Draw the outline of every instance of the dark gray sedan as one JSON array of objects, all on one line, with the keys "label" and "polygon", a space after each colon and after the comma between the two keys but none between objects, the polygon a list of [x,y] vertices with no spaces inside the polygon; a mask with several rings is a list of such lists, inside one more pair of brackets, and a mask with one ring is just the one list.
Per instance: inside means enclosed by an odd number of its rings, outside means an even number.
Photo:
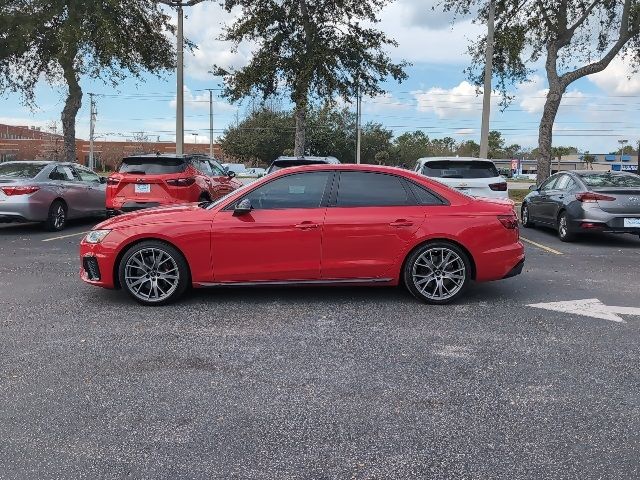
[{"label": "dark gray sedan", "polygon": [[0,163],[0,222],[43,222],[47,230],[58,231],[65,227],[67,219],[105,215],[105,200],[106,180],[94,172],[78,164],[46,161],[18,161],[14,162]]},{"label": "dark gray sedan", "polygon": [[640,176],[631,173],[619,172],[573,171],[556,173],[538,187],[532,187],[532,192],[525,197],[521,209],[522,223],[524,227],[532,227],[539,224],[555,228],[561,241],[572,241],[578,233],[596,231],[604,232],[640,234]]}]

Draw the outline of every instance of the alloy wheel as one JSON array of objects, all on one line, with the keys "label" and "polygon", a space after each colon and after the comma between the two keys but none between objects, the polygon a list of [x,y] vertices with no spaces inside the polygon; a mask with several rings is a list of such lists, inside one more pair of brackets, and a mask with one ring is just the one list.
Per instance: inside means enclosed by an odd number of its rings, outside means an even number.
[{"label": "alloy wheel", "polygon": [[146,302],[160,302],[171,296],[178,287],[180,282],[180,275],[177,261],[170,255],[161,249],[149,247],[141,249],[127,259],[124,270],[124,278],[128,289],[134,296]]},{"label": "alloy wheel", "polygon": [[560,216],[559,225],[559,233],[561,238],[563,238],[567,236],[568,230],[567,219],[565,215]]},{"label": "alloy wheel", "polygon": [[456,251],[445,247],[436,247],[425,250],[415,261],[412,268],[412,280],[419,293],[430,300],[443,301],[453,297],[463,288],[466,278],[466,268],[464,260]]},{"label": "alloy wheel", "polygon": [[65,219],[66,215],[63,205],[58,203],[54,212],[53,219],[53,223],[54,227],[58,230],[63,228],[65,223]]}]

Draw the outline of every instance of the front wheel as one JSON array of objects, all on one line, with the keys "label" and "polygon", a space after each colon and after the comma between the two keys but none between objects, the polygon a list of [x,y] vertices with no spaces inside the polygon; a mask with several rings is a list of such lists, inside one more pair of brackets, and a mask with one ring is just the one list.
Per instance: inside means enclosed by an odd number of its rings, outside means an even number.
[{"label": "front wheel", "polygon": [[433,242],[425,245],[417,249],[410,255],[405,263],[403,274],[405,284],[410,292],[417,298],[427,303],[434,304],[445,304],[451,302],[461,295],[468,284],[471,274],[470,260],[465,252],[457,246],[448,242]]},{"label": "front wheel", "polygon": [[566,212],[562,212],[558,219],[557,230],[559,239],[564,242],[570,242],[575,239],[575,235],[569,229],[569,220],[568,216]]},{"label": "front wheel", "polygon": [[119,278],[121,286],[138,302],[145,305],[161,305],[169,303],[181,296],[187,288],[190,280],[189,269],[186,261],[180,252],[173,247],[162,242],[149,240],[136,245],[126,252],[119,265]]},{"label": "front wheel", "polygon": [[530,210],[528,205],[527,204],[523,204],[521,211],[521,220],[523,227],[527,228],[531,228],[535,226],[530,217]]}]

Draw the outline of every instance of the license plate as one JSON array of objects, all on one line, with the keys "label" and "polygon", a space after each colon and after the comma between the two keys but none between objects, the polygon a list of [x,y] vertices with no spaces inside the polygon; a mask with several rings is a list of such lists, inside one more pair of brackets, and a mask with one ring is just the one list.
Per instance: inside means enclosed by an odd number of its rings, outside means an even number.
[{"label": "license plate", "polygon": [[135,184],[135,185],[134,189],[135,193],[150,193],[150,184]]},{"label": "license plate", "polygon": [[624,227],[633,228],[640,228],[640,218],[625,218],[624,221]]}]

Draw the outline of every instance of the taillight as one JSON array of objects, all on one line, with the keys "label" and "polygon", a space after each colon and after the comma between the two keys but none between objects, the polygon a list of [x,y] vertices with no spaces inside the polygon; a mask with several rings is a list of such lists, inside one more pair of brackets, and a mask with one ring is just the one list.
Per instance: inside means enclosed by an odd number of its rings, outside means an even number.
[{"label": "taillight", "polygon": [[507,191],[507,189],[508,187],[506,182],[502,182],[498,183],[490,184],[489,187],[492,191]]},{"label": "taillight", "polygon": [[109,185],[118,185],[120,181],[120,180],[116,178],[108,177],[106,182],[108,186]]},{"label": "taillight", "polygon": [[516,216],[514,215],[499,215],[498,218],[504,227],[511,230],[512,229],[518,229],[518,220]]},{"label": "taillight", "polygon": [[39,190],[41,188],[37,186],[6,186],[0,188],[4,193],[4,194],[8,196],[23,195],[31,194]]},{"label": "taillight", "polygon": [[615,197],[605,195],[592,192],[588,192],[584,193],[580,193],[576,194],[576,200],[587,203],[593,203],[599,201],[616,201]]},{"label": "taillight", "polygon": [[165,181],[167,184],[173,186],[189,186],[194,184],[195,182],[195,178],[193,177],[189,177],[185,178],[171,179]]}]

